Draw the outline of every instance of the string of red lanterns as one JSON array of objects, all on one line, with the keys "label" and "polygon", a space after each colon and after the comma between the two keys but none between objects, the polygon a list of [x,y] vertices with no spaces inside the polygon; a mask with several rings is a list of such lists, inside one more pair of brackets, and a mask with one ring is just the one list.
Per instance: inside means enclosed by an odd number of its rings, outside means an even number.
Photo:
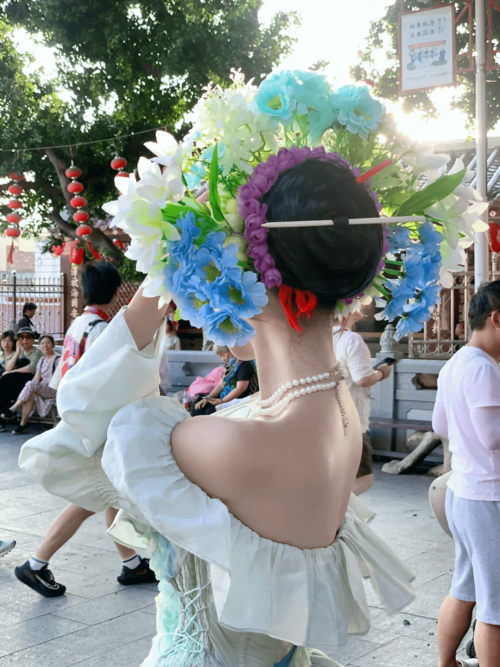
[{"label": "string of red lanterns", "polygon": [[[81,245],[81,241],[85,241],[94,259],[99,260],[103,257],[93,248],[88,239],[92,232],[92,227],[89,222],[90,215],[84,208],[88,202],[83,194],[85,186],[78,180],[82,174],[82,170],[73,163],[73,159],[71,165],[65,172],[66,177],[70,179],[67,189],[72,196],[70,204],[76,210],[72,217],[78,225],[76,232],[78,238],[72,241],[70,248],[70,261],[74,264],[82,264],[85,257],[84,247]],[[5,234],[12,239],[12,245],[7,259],[9,263],[13,264],[14,239],[19,237],[21,233],[19,227],[22,217],[19,212],[23,206],[20,198],[24,191],[21,183],[25,178],[23,173],[12,172],[9,176],[12,182],[8,187],[8,191],[12,198],[7,204],[11,211],[7,216],[8,227]],[[126,159],[115,153],[115,157],[111,160],[110,167],[117,172],[116,177],[123,177],[128,178],[130,174],[124,170],[128,164]],[[61,245],[53,245],[51,249],[54,255],[61,256],[66,246],[64,239]],[[119,239],[113,239],[113,245],[123,252],[126,245]]]},{"label": "string of red lanterns", "polygon": [[6,231],[7,237],[12,238],[12,244],[7,259],[8,263],[13,264],[14,243],[14,239],[19,237],[21,233],[19,227],[22,217],[19,213],[23,206],[20,198],[24,191],[24,189],[21,184],[25,177],[22,173],[13,172],[8,176],[12,182],[8,187],[8,191],[12,198],[7,205],[11,211],[6,218],[9,225]]}]

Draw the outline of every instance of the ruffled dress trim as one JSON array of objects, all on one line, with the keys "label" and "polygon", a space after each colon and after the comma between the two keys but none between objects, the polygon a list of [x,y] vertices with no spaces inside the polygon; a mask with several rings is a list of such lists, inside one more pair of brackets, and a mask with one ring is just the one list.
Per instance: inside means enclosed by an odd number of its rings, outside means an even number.
[{"label": "ruffled dress trim", "polygon": [[[220,625],[235,631],[261,633],[299,646],[314,647],[328,654],[337,646],[345,643],[349,635],[365,635],[369,629],[369,612],[362,579],[368,576],[388,613],[397,613],[415,598],[410,583],[414,578],[411,572],[365,523],[370,516],[358,499],[352,500],[337,538],[330,547],[315,549],[302,549],[263,538],[231,514],[224,503],[211,497],[187,478],[175,461],[169,444],[173,428],[190,416],[176,400],[163,398],[147,398],[135,402],[117,413],[111,422],[102,463],[105,472],[121,497],[122,510],[110,531],[114,539],[133,547],[149,530],[158,531],[175,546],[177,566],[182,560],[184,550],[209,563],[215,607]],[[356,506],[363,514],[363,520],[356,516]]]}]

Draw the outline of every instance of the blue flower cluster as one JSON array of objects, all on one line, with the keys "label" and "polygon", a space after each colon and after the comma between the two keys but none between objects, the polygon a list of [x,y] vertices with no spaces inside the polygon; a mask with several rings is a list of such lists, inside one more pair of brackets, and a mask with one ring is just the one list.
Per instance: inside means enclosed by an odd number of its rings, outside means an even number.
[{"label": "blue flower cluster", "polygon": [[287,127],[293,120],[294,111],[298,116],[307,115],[310,145],[316,145],[325,131],[336,123],[345,126],[350,133],[357,134],[366,139],[369,133],[376,130],[385,112],[382,104],[371,97],[368,87],[350,85],[340,88],[337,92],[333,92],[325,76],[311,71],[292,70],[273,73],[262,82],[256,95],[255,102],[258,110],[279,120]]},{"label": "blue flower cluster", "polygon": [[264,284],[257,282],[257,275],[251,271],[243,272],[239,266],[237,257],[238,247],[235,243],[224,247],[226,236],[224,232],[209,232],[203,242],[199,242],[201,231],[196,225],[194,215],[191,211],[176,221],[181,236],[179,241],[169,242],[166,249],[170,256],[164,270],[164,275],[167,288],[171,291],[179,308],[182,318],[190,321],[194,327],[204,328],[207,338],[215,343],[232,347],[244,345],[255,333],[253,329],[245,320],[259,313],[268,300]]},{"label": "blue flower cluster", "polygon": [[438,283],[441,260],[440,245],[442,241],[442,235],[434,229],[433,223],[427,221],[420,226],[419,233],[419,242],[411,241],[409,229],[403,227],[399,227],[391,233],[388,240],[391,252],[406,252],[403,262],[404,270],[404,277],[395,282],[386,283],[392,297],[385,308],[384,315],[390,322],[397,317],[401,317],[396,328],[396,338],[399,339],[411,333],[420,331],[434,308],[440,300],[439,293],[441,288]]}]

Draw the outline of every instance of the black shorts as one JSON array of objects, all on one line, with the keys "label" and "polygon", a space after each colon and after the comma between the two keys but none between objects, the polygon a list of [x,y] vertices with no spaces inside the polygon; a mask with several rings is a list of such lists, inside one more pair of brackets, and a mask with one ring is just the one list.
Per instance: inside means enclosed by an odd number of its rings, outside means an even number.
[{"label": "black shorts", "polygon": [[357,474],[357,478],[372,474],[373,474],[373,450],[368,432],[364,432],[362,438],[363,436],[363,445],[361,461],[359,467]]}]

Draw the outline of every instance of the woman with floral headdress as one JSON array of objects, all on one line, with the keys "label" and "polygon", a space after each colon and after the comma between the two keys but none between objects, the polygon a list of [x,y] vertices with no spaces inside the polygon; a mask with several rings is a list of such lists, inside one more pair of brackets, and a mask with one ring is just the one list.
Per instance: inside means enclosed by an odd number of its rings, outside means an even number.
[{"label": "woman with floral headdress", "polygon": [[[364,635],[369,629],[368,607],[361,579],[369,575],[388,612],[394,613],[413,601],[412,574],[365,524],[371,514],[351,493],[361,454],[361,431],[358,416],[343,381],[345,371],[335,358],[331,334],[333,318],[358,307],[373,285],[388,299],[386,317],[402,316],[402,330],[418,327],[430,313],[442,260],[434,227],[400,215],[410,231],[395,238],[396,226],[382,230],[377,192],[366,181],[396,142],[378,143],[384,108],[363,88],[332,92],[324,77],[310,72],[286,72],[269,76],[258,90],[235,75],[231,90],[210,89],[197,106],[192,142],[178,146],[163,132],[150,147],[158,158],[139,161],[139,182],[132,177],[120,186],[123,200],[105,206],[132,238],[129,254],[149,279],[60,386],[58,406],[62,421],[47,439],[36,438],[24,445],[19,462],[51,491],[95,511],[110,505],[123,508],[110,531],[114,539],[135,547],[148,547],[159,580],[158,633],[143,667],[335,667],[333,653],[351,634]],[[156,396],[165,307],[173,295],[181,317],[205,328],[210,339],[229,346],[240,360],[256,359],[261,397],[194,420],[175,400]],[[411,205],[411,172],[403,165],[390,169],[392,179],[378,177],[391,213],[407,202],[407,217],[437,196]],[[198,202],[195,195],[200,177],[209,182],[209,202]],[[444,198],[455,189],[463,176],[452,181],[436,180]],[[349,223],[360,217],[368,221],[360,228]],[[299,228],[282,226],[298,220]],[[390,235],[392,254],[384,241]]]}]

